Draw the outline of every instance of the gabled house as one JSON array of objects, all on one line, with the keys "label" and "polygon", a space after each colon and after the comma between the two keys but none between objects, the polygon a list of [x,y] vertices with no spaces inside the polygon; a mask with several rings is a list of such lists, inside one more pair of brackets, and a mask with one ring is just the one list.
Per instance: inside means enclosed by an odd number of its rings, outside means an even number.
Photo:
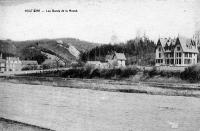
[{"label": "gabled house", "polygon": [[162,38],[158,40],[156,48],[156,66],[164,65],[179,66],[189,66],[195,64],[197,64],[197,54],[199,53],[198,50],[197,45],[194,40],[183,37],[179,37],[175,39],[167,38]]},{"label": "gabled house", "polygon": [[126,58],[124,54],[125,53],[118,53],[114,52],[113,54],[109,55],[106,56],[106,60],[109,64],[111,67],[117,67],[118,68],[127,66],[125,64]]},{"label": "gabled house", "polygon": [[20,57],[7,57],[6,60],[6,71],[21,71],[22,67],[22,63],[20,59],[18,58]]}]

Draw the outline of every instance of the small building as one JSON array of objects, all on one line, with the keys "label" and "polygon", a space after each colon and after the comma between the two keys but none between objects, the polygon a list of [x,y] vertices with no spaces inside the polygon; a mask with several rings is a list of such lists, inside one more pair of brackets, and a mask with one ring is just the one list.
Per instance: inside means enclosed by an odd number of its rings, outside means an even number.
[{"label": "small building", "polygon": [[47,59],[41,64],[45,69],[52,68],[65,67],[66,65],[66,64],[63,60],[56,58],[54,59]]},{"label": "small building", "polygon": [[126,58],[124,54],[125,53],[116,53],[116,52],[110,55],[107,55],[106,58],[107,63],[108,62],[111,67],[117,67],[118,68],[127,66],[125,64]]},{"label": "small building", "polygon": [[38,62],[33,60],[23,60],[22,63],[22,67],[33,66],[38,66]]},{"label": "small building", "polygon": [[33,60],[23,60],[22,63],[22,70],[26,70],[24,69],[30,70],[34,70],[38,68],[38,62]]},{"label": "small building", "polygon": [[194,40],[183,37],[179,37],[174,39],[168,38],[162,38],[158,40],[156,48],[156,62],[155,60],[156,66],[162,66],[160,65],[169,66],[190,66],[194,64],[197,64],[197,55],[199,52],[197,46],[197,45]]},{"label": "small building", "polygon": [[22,67],[22,63],[20,59],[18,58],[20,57],[7,57],[6,60],[6,71],[21,71]]}]

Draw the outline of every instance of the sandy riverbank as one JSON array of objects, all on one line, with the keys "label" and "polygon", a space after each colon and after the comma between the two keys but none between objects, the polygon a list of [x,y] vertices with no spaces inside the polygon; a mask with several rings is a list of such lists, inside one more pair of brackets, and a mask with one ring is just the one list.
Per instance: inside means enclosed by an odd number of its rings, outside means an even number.
[{"label": "sandy riverbank", "polygon": [[0,118],[0,130],[3,131],[52,131],[54,130],[47,129],[40,127],[24,123],[20,122],[7,119],[3,118]]},{"label": "sandy riverbank", "polygon": [[152,95],[133,93],[110,92],[106,91],[100,91],[88,89],[83,89],[56,87],[41,85],[17,84],[6,82],[0,82],[0,117],[9,119],[54,130],[63,131],[136,131],[146,130],[161,131],[181,131],[200,130],[200,111],[199,113],[200,105],[199,98],[192,97],[174,96]]}]

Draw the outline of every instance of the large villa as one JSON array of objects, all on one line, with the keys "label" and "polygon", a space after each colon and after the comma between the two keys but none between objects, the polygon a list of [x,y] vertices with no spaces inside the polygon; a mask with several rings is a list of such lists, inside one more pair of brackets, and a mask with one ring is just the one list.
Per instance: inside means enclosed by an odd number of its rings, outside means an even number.
[{"label": "large villa", "polygon": [[183,37],[178,37],[173,39],[169,38],[160,38],[157,43],[156,50],[156,66],[166,65],[177,66],[189,66],[195,64],[197,64],[197,55],[199,52],[197,46],[197,45],[194,40],[185,38]]}]

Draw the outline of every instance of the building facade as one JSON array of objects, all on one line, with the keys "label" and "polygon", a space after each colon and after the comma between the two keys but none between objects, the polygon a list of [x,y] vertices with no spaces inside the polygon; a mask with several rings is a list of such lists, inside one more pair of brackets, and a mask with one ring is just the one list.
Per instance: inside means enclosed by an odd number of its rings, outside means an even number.
[{"label": "building facade", "polygon": [[6,60],[5,59],[1,59],[0,57],[0,72],[2,72],[6,71]]},{"label": "building facade", "polygon": [[6,71],[21,71],[22,67],[22,63],[20,59],[18,58],[20,57],[7,57],[6,60]]},{"label": "building facade", "polygon": [[183,37],[179,37],[177,38],[172,39],[170,38],[160,38],[157,43],[156,50],[156,58],[155,60],[156,66],[166,65],[171,66],[190,66],[194,64],[197,64],[197,54],[199,53],[198,50],[197,45],[194,40],[185,38]]}]

